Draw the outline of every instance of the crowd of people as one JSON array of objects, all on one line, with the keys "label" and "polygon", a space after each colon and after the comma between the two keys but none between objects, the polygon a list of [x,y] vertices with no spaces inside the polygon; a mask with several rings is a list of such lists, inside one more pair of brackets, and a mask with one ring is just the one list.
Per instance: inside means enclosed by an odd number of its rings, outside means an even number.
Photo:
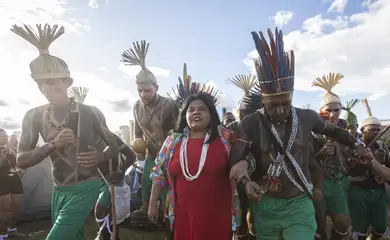
[{"label": "crowd of people", "polygon": [[[365,239],[369,235],[374,240],[386,235],[387,225],[387,203],[386,184],[390,179],[389,149],[379,138],[382,133],[382,123],[372,115],[367,100],[363,100],[369,115],[360,126],[351,110],[359,101],[354,100],[345,105],[331,89],[344,77],[340,73],[330,73],[315,80],[312,85],[326,90],[319,112],[292,106],[295,67],[294,52],[284,50],[283,33],[277,29],[273,32],[268,30],[268,43],[263,33],[251,32],[259,57],[255,62],[258,83],[251,91],[247,91],[239,103],[237,121],[233,113],[224,113],[221,122],[217,109],[220,95],[218,91],[203,84],[192,81],[185,66],[174,96],[165,97],[158,94],[158,83],[153,73],[145,66],[149,44],[144,41],[134,43],[132,48],[123,52],[122,63],[142,66],[135,83],[140,98],[134,105],[135,136],[137,144],[130,147],[108,129],[103,113],[96,107],[82,104],[68,97],[67,90],[73,83],[67,62],[49,53],[49,45],[64,33],[64,27],[38,25],[36,30],[27,25],[21,26],[14,25],[12,31],[36,47],[40,55],[30,63],[31,76],[49,103],[32,109],[24,115],[20,141],[17,149],[9,143],[5,131],[0,131],[1,158],[0,163],[0,240],[4,240],[18,232],[12,220],[17,215],[22,191],[18,170],[32,167],[47,158],[51,159],[54,185],[52,200],[52,228],[45,239],[52,240],[85,240],[85,221],[93,210],[99,227],[97,239],[119,239],[116,217],[116,187],[124,185],[124,171],[137,161],[144,161],[142,180],[142,206],[129,216],[133,223],[158,223],[160,208],[164,210],[164,221],[166,225],[166,239],[185,240],[219,240],[242,239],[280,240],[347,239],[351,234],[353,239]],[[327,236],[326,225],[328,215],[333,223],[331,235]],[[39,135],[46,143],[36,147]],[[340,112],[347,111],[347,119],[340,119]]]}]

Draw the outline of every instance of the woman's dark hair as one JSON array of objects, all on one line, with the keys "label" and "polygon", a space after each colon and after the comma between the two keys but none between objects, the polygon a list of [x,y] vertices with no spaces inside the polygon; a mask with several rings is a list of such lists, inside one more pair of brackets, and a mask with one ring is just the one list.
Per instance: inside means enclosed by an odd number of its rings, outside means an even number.
[{"label": "woman's dark hair", "polygon": [[198,100],[202,101],[210,112],[210,126],[209,124],[210,137],[208,143],[210,143],[216,139],[219,135],[218,130],[218,125],[220,125],[221,124],[219,116],[216,108],[214,104],[214,100],[213,97],[208,94],[204,93],[197,93],[199,94],[189,96],[184,102],[178,118],[177,121],[176,125],[175,132],[183,133],[184,128],[188,126],[186,118],[186,113],[190,105],[193,101]]}]

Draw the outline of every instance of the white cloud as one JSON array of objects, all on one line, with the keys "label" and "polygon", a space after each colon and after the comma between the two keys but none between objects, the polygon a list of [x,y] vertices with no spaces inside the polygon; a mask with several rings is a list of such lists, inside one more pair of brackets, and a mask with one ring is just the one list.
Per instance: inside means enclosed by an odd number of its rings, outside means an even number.
[{"label": "white cloud", "polygon": [[109,69],[108,69],[104,67],[99,67],[96,69],[102,72],[109,72]]},{"label": "white cloud", "polygon": [[332,2],[329,8],[328,9],[329,12],[338,12],[343,13],[348,3],[348,0],[329,0]]},{"label": "white cloud", "polygon": [[294,14],[292,11],[279,11],[272,17],[269,18],[274,21],[275,25],[281,27],[288,24],[292,19]]},{"label": "white cloud", "polygon": [[[140,66],[128,66],[124,64],[120,64],[118,67],[121,71],[125,73],[128,77],[132,79],[140,72],[141,68]],[[169,76],[170,72],[170,70],[152,66],[148,67],[148,69],[154,74],[157,79],[158,82],[160,78],[166,78]]]},{"label": "white cloud", "polygon": [[[17,24],[24,23],[28,24],[45,23],[56,23],[62,25],[66,28],[66,34],[52,45],[50,51],[54,56],[58,49],[68,49],[72,47],[65,40],[72,37],[74,33],[81,34],[89,29],[87,20],[77,16],[75,11],[69,6],[65,0],[37,0],[33,1],[17,0],[11,1],[1,1],[0,6],[0,64],[2,67],[2,92],[0,99],[5,100],[9,105],[5,107],[1,107],[2,116],[0,122],[5,121],[10,126],[13,122],[20,123],[26,111],[33,107],[46,103],[46,99],[42,95],[30,75],[29,65],[31,61],[38,56],[38,52],[34,47],[18,36],[14,34],[9,30],[13,24]],[[72,76],[76,85],[88,87],[90,90],[86,100],[86,104],[94,105],[100,108],[106,116],[109,125],[114,131],[120,125],[127,124],[132,115],[131,113],[117,113],[112,110],[113,106],[108,103],[108,99],[112,101],[127,99],[132,103],[134,100],[130,92],[117,88],[102,78],[92,73],[79,71],[77,69],[86,69],[82,66],[76,66],[68,62]],[[66,60],[68,56],[58,56]]]},{"label": "white cloud", "polygon": [[98,0],[89,0],[88,5],[89,7],[94,8],[98,8],[99,6],[98,2],[96,1]]},{"label": "white cloud", "polygon": [[[327,19],[318,14],[312,18],[306,20],[302,25],[302,29],[298,29],[285,35],[284,40],[286,49],[293,49],[295,52],[296,77],[295,78],[295,89],[303,91],[318,91],[318,88],[310,87],[315,78],[320,76],[329,72],[340,72],[346,77],[341,81],[340,85],[336,87],[335,92],[342,94],[355,94],[360,93],[369,95],[374,95],[374,99],[386,95],[390,93],[390,28],[384,26],[388,22],[390,14],[390,1],[386,0],[372,1],[367,3],[367,10],[363,12],[344,17],[337,17],[334,19]],[[254,72],[252,59],[258,56],[256,51],[252,51],[244,61]]]}]

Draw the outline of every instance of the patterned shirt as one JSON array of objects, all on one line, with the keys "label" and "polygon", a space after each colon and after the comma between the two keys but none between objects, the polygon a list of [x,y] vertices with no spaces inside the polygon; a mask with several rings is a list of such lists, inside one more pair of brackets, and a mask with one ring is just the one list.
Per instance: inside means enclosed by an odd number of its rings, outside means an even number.
[{"label": "patterned shirt", "polygon": [[[166,202],[166,206],[165,210],[170,222],[171,229],[173,229],[174,220],[175,196],[174,181],[174,177],[170,174],[169,169],[169,164],[174,150],[176,145],[180,142],[182,138],[186,133],[175,133],[167,137],[155,161],[156,164],[152,171],[150,176],[154,184],[158,185],[162,188],[168,187],[168,194]],[[236,182],[233,180],[231,180],[232,194],[233,203],[232,210],[232,230],[235,231],[237,227],[240,223],[240,216],[238,195],[236,189]],[[232,132],[222,126],[218,127],[220,137],[225,147],[227,152],[230,153],[231,145],[230,141]],[[255,168],[255,160],[250,154],[247,158],[249,163],[249,174],[251,174]]]}]

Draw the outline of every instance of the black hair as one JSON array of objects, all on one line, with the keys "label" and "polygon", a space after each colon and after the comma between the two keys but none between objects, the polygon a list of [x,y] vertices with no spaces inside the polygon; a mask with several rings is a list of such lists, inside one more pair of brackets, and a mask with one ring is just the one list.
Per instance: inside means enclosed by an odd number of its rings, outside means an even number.
[{"label": "black hair", "polygon": [[183,133],[184,128],[188,126],[186,118],[186,114],[188,109],[190,105],[193,101],[198,100],[202,101],[210,112],[210,126],[209,124],[210,137],[207,143],[211,143],[213,141],[219,136],[218,129],[218,125],[222,125],[216,108],[214,104],[214,98],[210,95],[206,93],[197,93],[199,94],[191,95],[187,97],[182,106],[176,125],[175,132],[182,133]]}]

